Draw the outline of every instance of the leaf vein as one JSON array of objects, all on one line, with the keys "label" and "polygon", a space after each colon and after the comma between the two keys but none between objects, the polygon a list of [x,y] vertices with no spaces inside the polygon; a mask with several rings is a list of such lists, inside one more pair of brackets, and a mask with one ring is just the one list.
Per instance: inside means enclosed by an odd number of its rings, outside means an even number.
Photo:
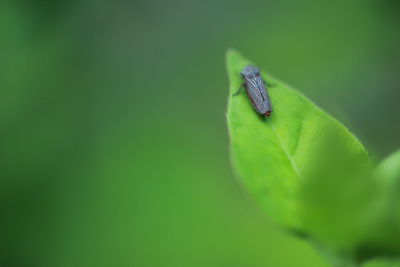
[{"label": "leaf vein", "polygon": [[298,134],[296,140],[296,142],[294,146],[293,151],[291,154],[292,157],[296,154],[299,144],[302,132],[303,124],[303,119],[302,121],[301,119],[300,124],[298,131]]},{"label": "leaf vein", "polygon": [[274,133],[275,137],[278,141],[282,149],[289,161],[295,173],[299,179],[300,180],[302,181],[303,180],[299,170],[294,160],[288,151],[288,150],[280,138],[276,131],[275,127],[271,123],[269,124],[271,128],[273,133]]}]

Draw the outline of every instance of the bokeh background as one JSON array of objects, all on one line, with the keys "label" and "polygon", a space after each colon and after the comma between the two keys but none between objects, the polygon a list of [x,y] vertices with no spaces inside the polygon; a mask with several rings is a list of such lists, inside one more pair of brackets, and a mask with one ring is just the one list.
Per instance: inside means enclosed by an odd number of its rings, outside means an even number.
[{"label": "bokeh background", "polygon": [[[350,128],[364,143],[376,161],[400,147],[400,77],[399,2],[394,0],[280,1],[206,0],[199,1],[169,0],[98,1],[84,0],[2,0],[0,7],[0,266],[60,267],[83,266],[284,266],[329,266],[327,261],[311,244],[290,235],[270,222],[237,181],[230,167],[225,112],[228,90],[224,61],[225,52],[230,47],[235,48],[269,72],[295,87]],[[376,261],[367,266],[395,266]]]}]

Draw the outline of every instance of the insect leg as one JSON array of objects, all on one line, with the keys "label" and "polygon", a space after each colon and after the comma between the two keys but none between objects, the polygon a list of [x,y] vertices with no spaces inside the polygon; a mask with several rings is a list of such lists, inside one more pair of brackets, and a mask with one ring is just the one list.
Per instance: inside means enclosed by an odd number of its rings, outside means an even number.
[{"label": "insect leg", "polygon": [[263,79],[264,84],[266,84],[269,88],[270,86],[270,88],[275,86],[275,84],[271,84],[267,82],[264,80]]},{"label": "insect leg", "polygon": [[244,83],[242,83],[237,92],[232,95],[233,96],[234,96],[238,95],[241,91],[242,88],[244,88]]}]

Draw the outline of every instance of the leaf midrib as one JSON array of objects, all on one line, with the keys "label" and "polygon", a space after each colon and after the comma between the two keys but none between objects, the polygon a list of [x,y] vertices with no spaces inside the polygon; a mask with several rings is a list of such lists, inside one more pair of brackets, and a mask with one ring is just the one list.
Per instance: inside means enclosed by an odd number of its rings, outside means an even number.
[{"label": "leaf midrib", "polygon": [[272,123],[268,123],[269,127],[270,126],[273,133],[275,137],[278,141],[280,146],[290,163],[293,170],[300,181],[304,180],[303,179],[302,177],[299,169],[293,158],[288,151],[288,150],[279,136],[275,128]]}]

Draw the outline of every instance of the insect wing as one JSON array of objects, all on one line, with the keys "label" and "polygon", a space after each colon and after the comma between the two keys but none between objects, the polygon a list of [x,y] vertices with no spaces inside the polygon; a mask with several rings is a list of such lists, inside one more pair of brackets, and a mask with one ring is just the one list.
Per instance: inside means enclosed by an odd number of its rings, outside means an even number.
[{"label": "insect wing", "polygon": [[260,76],[256,76],[252,77],[246,78],[246,85],[248,94],[253,104],[253,105],[257,111],[258,112],[262,114],[266,112],[268,108],[267,103],[267,96],[265,87],[263,82]]}]

